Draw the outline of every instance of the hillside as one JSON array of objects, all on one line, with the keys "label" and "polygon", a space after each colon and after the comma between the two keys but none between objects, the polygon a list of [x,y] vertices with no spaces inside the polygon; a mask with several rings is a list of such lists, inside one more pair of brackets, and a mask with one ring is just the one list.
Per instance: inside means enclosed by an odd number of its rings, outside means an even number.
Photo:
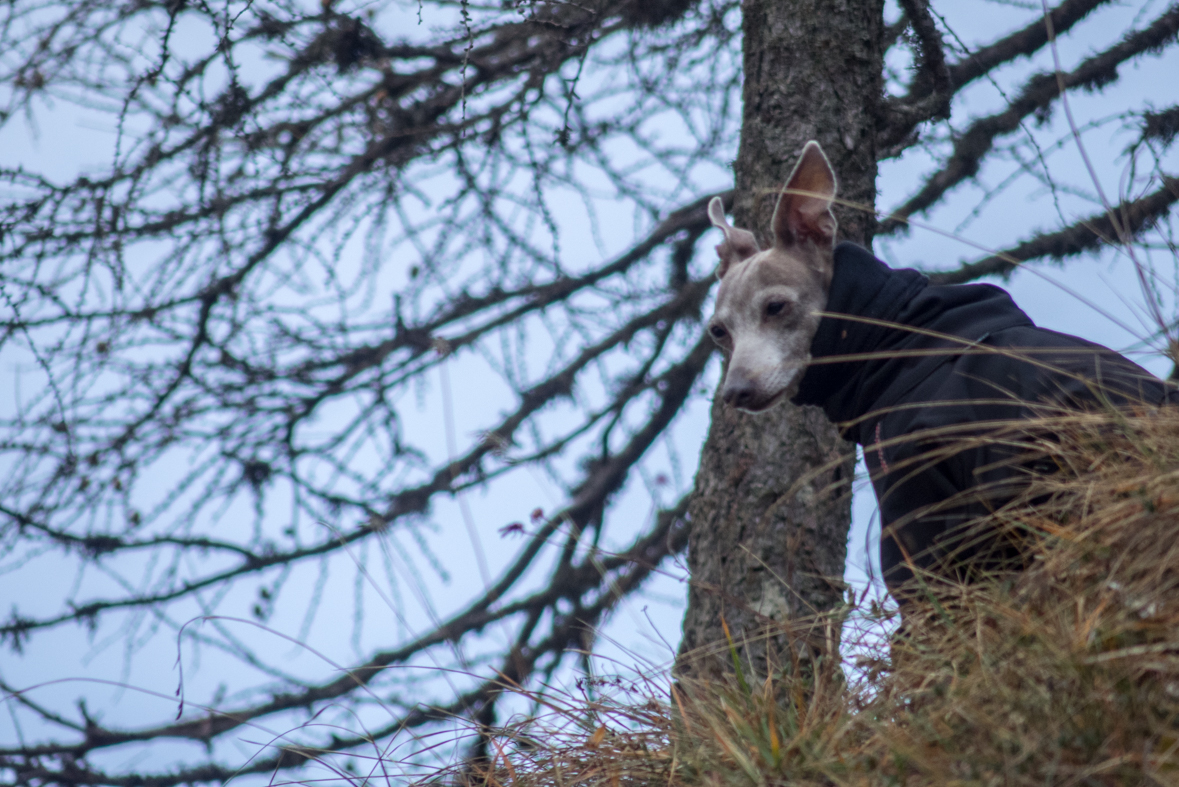
[{"label": "hillside", "polygon": [[926,601],[906,613],[907,636],[894,640],[888,658],[860,662],[850,683],[831,660],[807,658],[823,648],[809,648],[841,621],[837,618],[800,624],[797,651],[781,655],[778,673],[768,677],[742,669],[728,682],[682,682],[670,690],[666,678],[600,680],[582,687],[582,697],[538,697],[540,713],[491,735],[480,774],[454,769],[445,775],[490,785],[911,785],[1179,784],[1179,447],[1179,412],[1162,413],[1073,415],[1051,419],[1053,439],[1032,436],[1026,425],[1013,426],[1009,438],[1049,459],[1060,471],[1037,479],[1024,498],[994,514],[995,524],[1026,543],[1032,557],[1028,569],[959,588],[928,581]]}]

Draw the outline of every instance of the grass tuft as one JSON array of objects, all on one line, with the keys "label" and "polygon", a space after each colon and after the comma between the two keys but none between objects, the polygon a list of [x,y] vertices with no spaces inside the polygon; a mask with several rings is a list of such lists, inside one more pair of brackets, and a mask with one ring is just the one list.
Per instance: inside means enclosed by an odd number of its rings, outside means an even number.
[{"label": "grass tuft", "polygon": [[494,731],[488,758],[435,776],[498,787],[646,787],[684,785],[1101,785],[1179,784],[1179,408],[1140,414],[1073,414],[1038,426],[1022,447],[1054,463],[1060,471],[1036,478],[1024,496],[991,516],[994,526],[1021,540],[1029,557],[1026,569],[959,586],[925,576],[932,600],[906,608],[903,634],[893,639],[889,653],[848,673],[820,659],[802,670],[796,657],[771,675],[755,675],[734,657],[736,674],[720,681],[632,679],[578,701],[534,698],[549,711]]}]

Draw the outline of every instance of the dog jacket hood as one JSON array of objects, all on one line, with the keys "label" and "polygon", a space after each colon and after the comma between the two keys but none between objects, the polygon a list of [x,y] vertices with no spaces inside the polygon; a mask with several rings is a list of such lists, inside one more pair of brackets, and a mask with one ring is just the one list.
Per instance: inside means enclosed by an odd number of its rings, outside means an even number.
[{"label": "dog jacket hood", "polygon": [[987,568],[994,542],[976,532],[988,512],[1014,498],[1031,473],[1048,471],[1014,441],[1002,439],[1005,429],[1047,429],[1032,425],[1046,412],[1107,407],[1152,406],[1179,401],[1176,389],[1113,351],[1085,340],[1037,327],[1001,288],[983,284],[937,286],[916,270],[893,270],[860,246],[844,242],[835,248],[835,264],[827,307],[811,346],[812,359],[793,402],[820,406],[845,435],[864,446],[864,456],[881,509],[881,570],[894,596],[913,575],[912,567],[966,575],[973,566]]},{"label": "dog jacket hood", "polygon": [[[910,269],[893,270],[856,243],[839,243],[834,252],[834,271],[826,310],[811,347],[812,364],[803,377],[793,403],[819,405],[834,423],[855,422],[869,412],[893,406],[936,368],[952,359],[956,351],[1003,329],[1034,324],[1003,289],[987,284],[932,286],[925,275]],[[838,356],[853,356],[853,361],[835,361]],[[858,438],[854,425],[846,437]]]}]

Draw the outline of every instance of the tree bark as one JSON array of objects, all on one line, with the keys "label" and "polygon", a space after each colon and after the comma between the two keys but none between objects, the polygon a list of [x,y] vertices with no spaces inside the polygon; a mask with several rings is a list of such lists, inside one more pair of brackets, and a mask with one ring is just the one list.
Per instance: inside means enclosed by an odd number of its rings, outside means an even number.
[{"label": "tree bark", "polygon": [[[678,668],[682,676],[733,670],[722,620],[743,660],[761,673],[796,644],[796,625],[841,603],[850,513],[850,485],[854,468],[854,451],[818,409],[783,405],[753,416],[724,406],[717,396],[713,403],[711,428],[702,454],[689,514],[691,525],[688,560],[691,582]],[[807,139],[819,140],[839,177],[840,198],[867,206],[868,210],[836,207],[841,237],[869,245],[875,227],[876,127],[883,89],[883,0],[745,0],[744,13],[744,116],[736,173],[735,225],[753,230],[763,246],[778,191]]]}]

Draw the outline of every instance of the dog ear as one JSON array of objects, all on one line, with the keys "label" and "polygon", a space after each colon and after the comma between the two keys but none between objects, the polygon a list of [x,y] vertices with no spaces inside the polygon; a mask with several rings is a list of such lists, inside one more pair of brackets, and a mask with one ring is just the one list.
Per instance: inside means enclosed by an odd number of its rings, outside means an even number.
[{"label": "dog ear", "polygon": [[[819,144],[813,140],[806,143],[800,158],[784,187],[784,192],[779,198],[772,221],[775,246],[784,247],[798,244],[809,239],[820,245],[833,245],[837,224],[830,208],[837,189],[835,175]],[[808,193],[787,193],[792,191]]]},{"label": "dog ear", "polygon": [[724,241],[716,247],[720,260],[717,277],[722,278],[731,266],[747,259],[760,251],[754,236],[751,232],[733,227],[726,220],[722,201],[720,197],[714,197],[709,203],[707,211],[710,222],[724,233]]}]

